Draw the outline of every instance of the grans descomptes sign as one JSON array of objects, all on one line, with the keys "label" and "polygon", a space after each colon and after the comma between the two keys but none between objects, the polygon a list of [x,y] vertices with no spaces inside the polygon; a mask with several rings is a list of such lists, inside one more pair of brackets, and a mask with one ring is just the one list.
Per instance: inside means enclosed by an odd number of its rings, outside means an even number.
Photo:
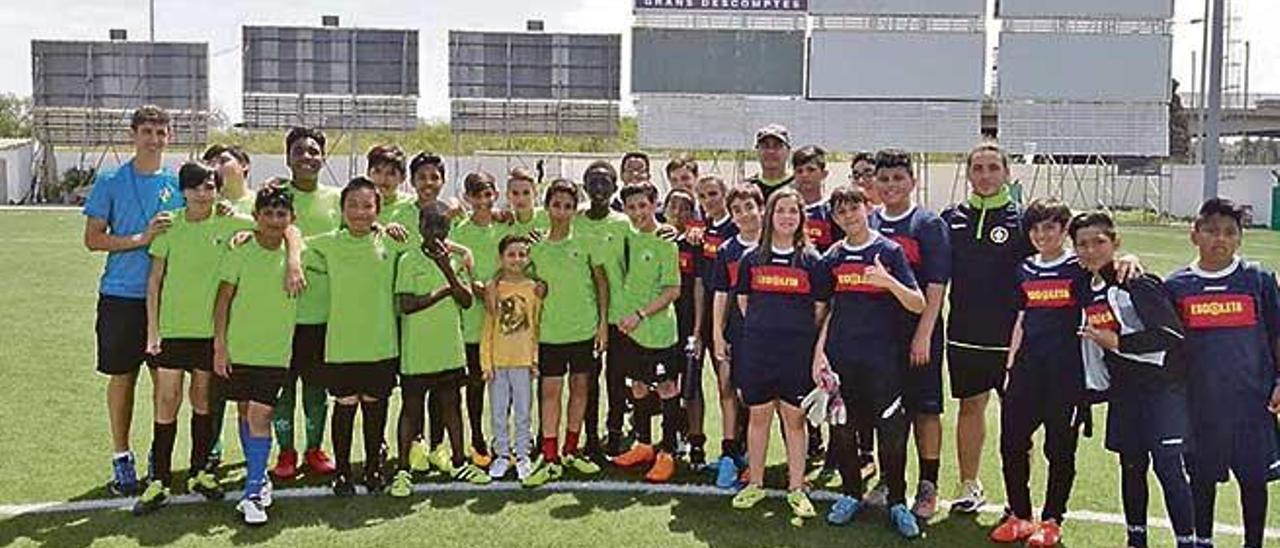
[{"label": "grans descomptes sign", "polygon": [[635,0],[634,5],[635,10],[672,10],[705,11],[753,12],[806,12],[808,8],[808,0]]}]

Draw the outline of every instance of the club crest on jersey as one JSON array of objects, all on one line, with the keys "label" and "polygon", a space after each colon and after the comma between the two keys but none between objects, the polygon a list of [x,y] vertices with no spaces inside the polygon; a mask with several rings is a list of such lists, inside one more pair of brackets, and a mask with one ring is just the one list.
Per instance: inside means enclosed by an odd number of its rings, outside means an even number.
[{"label": "club crest on jersey", "polygon": [[1002,244],[1008,241],[1010,234],[1008,229],[1002,226],[997,226],[992,229],[989,236],[991,241],[997,244]]},{"label": "club crest on jersey", "polygon": [[820,246],[825,246],[830,244],[832,240],[832,234],[831,225],[829,221],[818,219],[808,219],[805,228],[806,233],[810,240]]},{"label": "club crest on jersey", "polygon": [[836,281],[835,292],[877,293],[886,292],[887,290],[870,284],[866,272],[868,265],[860,263],[843,263],[832,270]]},{"label": "club crest on jersey", "polygon": [[1256,307],[1254,300],[1251,296],[1243,294],[1210,294],[1184,297],[1180,302],[1180,310],[1184,323],[1189,327],[1195,329],[1203,329],[1241,327],[1250,327],[1257,324]]},{"label": "club crest on jersey", "polygon": [[162,186],[159,192],[159,199],[161,203],[165,203],[169,201],[173,196],[173,192],[171,188],[167,186]]},{"label": "club crest on jersey", "polygon": [[1028,308],[1060,308],[1072,306],[1075,304],[1071,289],[1071,281],[1066,279],[1049,279],[1047,280],[1030,280],[1022,283],[1022,289],[1026,298],[1026,304]]},{"label": "club crest on jersey", "polygon": [[769,293],[800,294],[808,294],[810,290],[810,283],[808,273],[804,270],[796,267],[786,266],[767,265],[750,268],[750,284],[753,291]]},{"label": "club crest on jersey", "polygon": [[1102,330],[1119,331],[1119,324],[1112,312],[1110,306],[1104,303],[1096,303],[1085,308],[1085,314],[1089,326]]}]

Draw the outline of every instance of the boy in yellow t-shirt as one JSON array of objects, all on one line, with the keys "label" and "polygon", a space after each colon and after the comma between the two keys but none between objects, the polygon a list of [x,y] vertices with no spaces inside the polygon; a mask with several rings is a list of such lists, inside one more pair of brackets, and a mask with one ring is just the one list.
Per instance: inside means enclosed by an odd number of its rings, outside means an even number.
[{"label": "boy in yellow t-shirt", "polygon": [[[519,479],[524,480],[533,471],[530,459],[531,383],[537,368],[540,319],[542,300],[546,293],[545,285],[530,278],[527,274],[531,241],[527,236],[517,234],[503,237],[497,246],[500,263],[500,270],[485,292],[487,313],[483,324],[480,345],[480,360],[484,379],[489,385],[496,456],[489,469],[490,478],[499,479],[505,476],[514,460]],[[514,446],[509,442],[508,416],[514,421]]]}]

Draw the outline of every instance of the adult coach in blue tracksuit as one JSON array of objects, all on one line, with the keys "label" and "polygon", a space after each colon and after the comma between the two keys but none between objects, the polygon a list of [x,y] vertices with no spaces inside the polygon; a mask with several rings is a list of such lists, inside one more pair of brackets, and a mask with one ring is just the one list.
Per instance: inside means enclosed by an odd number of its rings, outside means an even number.
[{"label": "adult coach in blue tracksuit", "polygon": [[169,137],[169,115],[159,107],[147,105],[133,112],[130,126],[136,155],[115,171],[98,175],[82,212],[86,217],[84,244],[91,251],[106,251],[108,255],[100,284],[96,323],[97,345],[97,371],[109,376],[107,395],[113,447],[113,479],[108,488],[116,494],[135,495],[139,486],[129,440],[137,373],[143,361],[146,339],[146,288],[150,265],[147,248],[154,237],[166,231],[172,223],[168,212],[184,205],[176,174],[160,165]]}]

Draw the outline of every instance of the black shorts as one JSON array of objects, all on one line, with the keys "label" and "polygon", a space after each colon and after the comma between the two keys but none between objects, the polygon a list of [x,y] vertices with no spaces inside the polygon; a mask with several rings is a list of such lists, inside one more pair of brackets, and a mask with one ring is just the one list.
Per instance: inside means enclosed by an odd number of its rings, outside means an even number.
[{"label": "black shorts", "polygon": [[616,349],[627,379],[636,382],[652,385],[670,381],[677,383],[685,367],[684,356],[678,344],[667,348],[653,349],[643,347],[627,336],[622,336]]},{"label": "black shorts", "polygon": [[148,365],[154,368],[166,369],[212,371],[213,355],[213,341],[210,337],[206,339],[162,339],[161,344],[161,353],[148,359]]},{"label": "black shorts", "polygon": [[1007,351],[978,349],[949,344],[947,348],[947,364],[952,396],[958,399],[965,399],[985,394],[991,391],[1000,389],[1004,383],[1006,369]]},{"label": "black shorts", "polygon": [[95,327],[97,343],[97,372],[109,375],[124,375],[136,373],[147,357],[145,353],[147,333],[146,306],[145,300],[117,297],[100,294],[97,304],[97,311]]},{"label": "black shorts", "polygon": [[327,328],[327,324],[313,324],[309,325],[297,324],[295,328],[292,344],[292,350],[289,371],[291,381],[301,378],[308,383],[324,383],[324,353]]},{"label": "black shorts", "polygon": [[466,361],[466,369],[467,379],[469,383],[484,384],[483,373],[480,357],[480,348],[479,344],[466,343],[464,346]]},{"label": "black shorts", "polygon": [[346,363],[325,363],[324,370],[325,385],[330,395],[336,398],[341,398],[357,395],[369,396],[381,399],[389,397],[396,383],[397,360],[389,359],[376,362]]},{"label": "black shorts", "polygon": [[930,360],[927,365],[917,366],[910,364],[910,340],[907,341],[908,346],[905,354],[908,364],[903,387],[904,405],[909,415],[943,415],[944,408],[942,364],[945,342],[940,319],[933,334],[930,346]]},{"label": "black shorts", "polygon": [[541,377],[562,377],[567,374],[591,374],[597,367],[594,351],[594,338],[581,342],[564,344],[540,343],[538,349],[538,372]]},{"label": "black shorts", "polygon": [[735,349],[732,377],[734,383],[740,390],[743,402],[749,406],[763,405],[776,401],[781,401],[797,408],[805,396],[813,389],[812,366],[814,340],[809,337],[792,337],[786,338],[754,337],[745,332]]},{"label": "black shorts", "polygon": [[216,385],[218,394],[227,401],[246,402],[254,402],[273,407],[277,404],[279,398],[284,388],[290,379],[290,373],[287,368],[238,365],[233,364],[229,380],[217,376],[218,381]]},{"label": "black shorts", "polygon": [[456,390],[468,382],[468,376],[465,367],[432,373],[409,375],[402,374],[398,376],[402,397],[423,397],[430,391],[443,391]]}]

